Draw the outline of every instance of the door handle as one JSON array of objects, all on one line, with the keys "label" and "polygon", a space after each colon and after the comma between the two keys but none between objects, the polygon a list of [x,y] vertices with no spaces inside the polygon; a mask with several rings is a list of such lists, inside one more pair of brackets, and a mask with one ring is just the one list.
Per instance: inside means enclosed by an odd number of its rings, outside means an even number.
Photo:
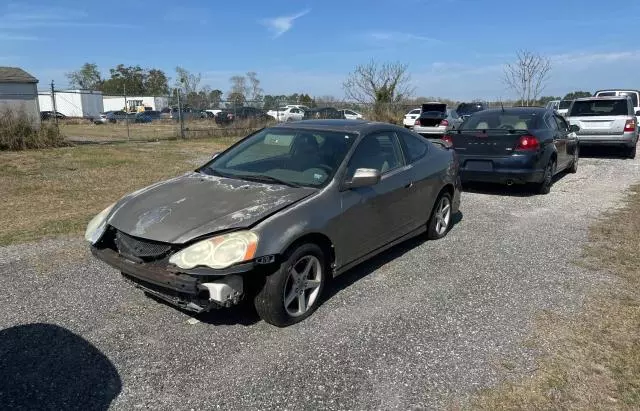
[{"label": "door handle", "polygon": [[407,184],[406,183],[405,188],[410,189],[408,188],[412,188],[413,184],[413,182],[411,182]]}]

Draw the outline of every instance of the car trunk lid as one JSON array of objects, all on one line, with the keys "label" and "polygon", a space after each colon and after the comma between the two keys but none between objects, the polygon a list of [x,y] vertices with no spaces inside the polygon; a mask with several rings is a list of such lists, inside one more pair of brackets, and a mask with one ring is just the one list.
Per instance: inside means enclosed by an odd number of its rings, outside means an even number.
[{"label": "car trunk lid", "polygon": [[501,156],[510,155],[517,149],[522,136],[531,135],[527,130],[464,130],[450,135],[454,149],[462,155]]},{"label": "car trunk lid", "polygon": [[632,118],[625,116],[583,116],[581,117],[570,117],[569,122],[580,127],[579,135],[587,135],[591,134],[604,135],[618,135],[623,134],[626,122]]}]

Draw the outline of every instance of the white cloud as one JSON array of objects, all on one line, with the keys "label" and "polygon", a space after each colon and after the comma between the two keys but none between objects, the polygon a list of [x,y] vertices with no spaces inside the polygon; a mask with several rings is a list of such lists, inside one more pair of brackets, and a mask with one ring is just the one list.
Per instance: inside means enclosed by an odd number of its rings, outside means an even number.
[{"label": "white cloud", "polygon": [[367,34],[368,39],[376,42],[391,43],[403,43],[418,42],[434,44],[439,44],[443,42],[437,39],[426,36],[411,33],[390,31],[375,31]]},{"label": "white cloud", "polygon": [[119,23],[112,23],[94,22],[86,21],[89,16],[87,12],[80,10],[71,10],[59,8],[34,7],[23,4],[11,3],[4,9],[8,11],[4,13],[0,12],[0,29],[7,30],[25,30],[42,27],[54,28],[63,27],[92,27],[115,28],[127,28],[133,26]]},{"label": "white cloud", "polygon": [[40,40],[40,38],[33,36],[23,35],[8,33],[0,33],[0,41],[33,41]]},{"label": "white cloud", "polygon": [[632,51],[614,52],[603,53],[593,52],[586,52],[562,54],[551,56],[552,63],[559,64],[565,64],[600,65],[604,63],[608,63],[626,61],[636,61],[640,60],[640,50],[630,50]]},{"label": "white cloud", "polygon": [[308,9],[293,15],[264,19],[261,22],[269,31],[273,32],[273,38],[277,38],[288,31],[293,27],[293,22],[297,19],[309,13],[312,10]]}]

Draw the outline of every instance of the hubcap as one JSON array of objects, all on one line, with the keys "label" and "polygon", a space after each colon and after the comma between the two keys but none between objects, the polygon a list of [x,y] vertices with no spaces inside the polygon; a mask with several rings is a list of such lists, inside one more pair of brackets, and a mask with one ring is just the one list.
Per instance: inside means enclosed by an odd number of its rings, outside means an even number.
[{"label": "hubcap", "polygon": [[322,279],[322,266],[318,258],[310,254],[299,259],[291,268],[285,285],[284,296],[284,304],[285,310],[290,316],[295,317],[301,316],[309,310],[315,303],[318,297],[319,292]]},{"label": "hubcap", "polygon": [[451,203],[447,197],[443,197],[440,201],[436,210],[435,217],[436,221],[435,230],[438,235],[443,235],[448,228],[451,216]]}]

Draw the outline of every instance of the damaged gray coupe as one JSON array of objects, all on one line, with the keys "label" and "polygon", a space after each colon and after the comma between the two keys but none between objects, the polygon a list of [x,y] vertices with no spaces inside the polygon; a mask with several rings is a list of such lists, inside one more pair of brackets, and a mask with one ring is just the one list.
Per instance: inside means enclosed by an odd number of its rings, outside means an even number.
[{"label": "damaged gray coupe", "polygon": [[89,221],[85,236],[94,255],[117,269],[127,280],[150,295],[196,313],[237,304],[245,298],[252,299],[260,318],[276,326],[287,326],[307,318],[319,305],[325,288],[331,279],[369,258],[411,237],[425,233],[427,238],[438,239],[447,235],[460,203],[460,186],[456,153],[444,142],[430,142],[414,133],[394,125],[355,120],[313,120],[288,123],[260,130],[236,143],[193,172],[152,185],[125,196]]}]

